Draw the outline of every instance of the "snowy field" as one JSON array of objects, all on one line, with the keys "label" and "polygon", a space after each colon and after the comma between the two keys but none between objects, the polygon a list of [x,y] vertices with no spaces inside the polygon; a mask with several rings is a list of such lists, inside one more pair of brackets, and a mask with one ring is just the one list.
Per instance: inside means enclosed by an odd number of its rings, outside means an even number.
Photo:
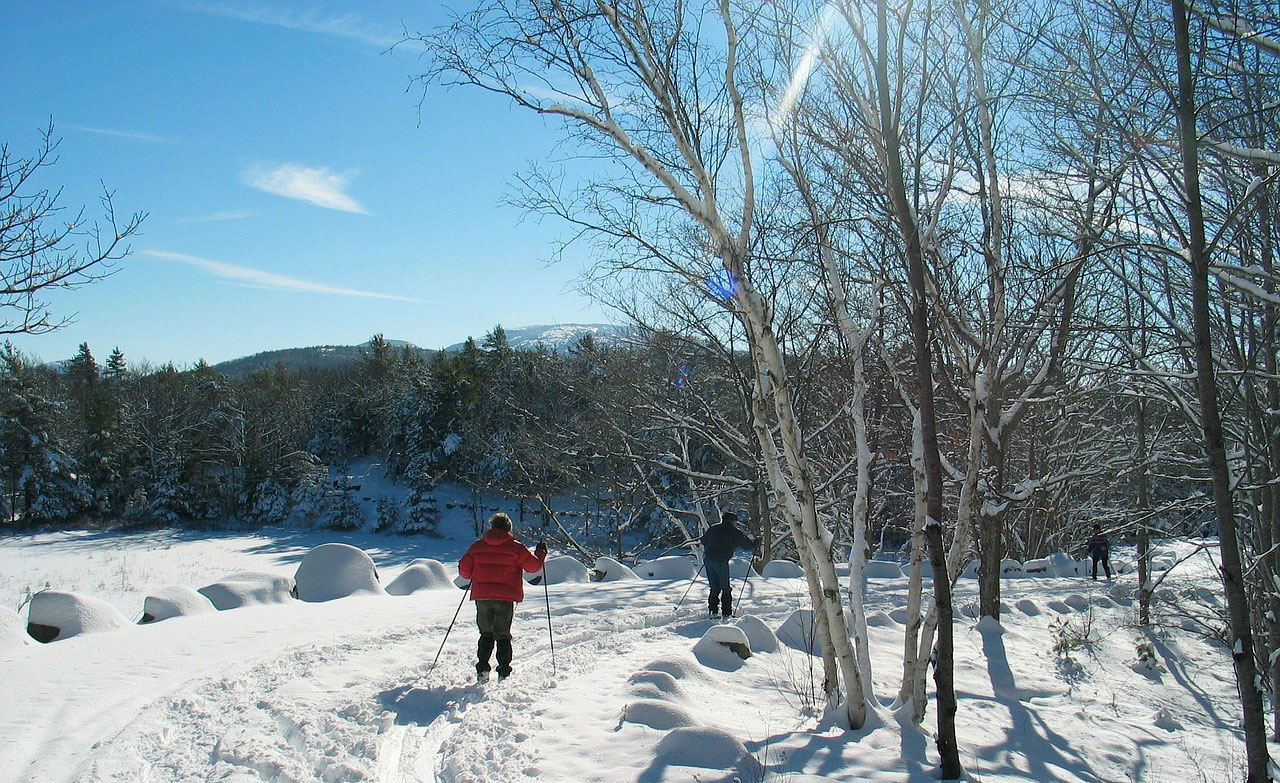
[{"label": "snowy field", "polygon": [[[530,587],[517,613],[515,674],[505,682],[474,685],[472,609],[465,605],[434,672],[429,667],[463,594],[455,588],[244,607],[38,644],[0,644],[0,781],[210,781],[218,783],[329,781],[492,783],[518,781],[685,782],[929,781],[936,779],[932,705],[923,734],[888,707],[900,682],[906,579],[870,579],[868,594],[877,712],[863,731],[845,732],[812,708],[820,662],[791,637],[769,651],[775,637],[752,620],[741,620],[757,649],[746,661],[694,647],[714,625],[702,615],[706,590],[698,584],[678,610],[689,580],[645,579]],[[1082,578],[1006,579],[1002,627],[976,623],[976,579],[961,579],[957,594],[958,735],[969,779],[977,781],[1145,781],[1151,783],[1238,780],[1243,755],[1230,665],[1223,649],[1190,632],[1192,618],[1147,637],[1133,627],[1132,574],[1110,583]],[[0,538],[0,611],[19,609],[29,589],[74,590],[105,599],[136,621],[145,596],[173,584],[200,587],[238,570],[267,571],[291,578],[311,546],[343,540],[370,552],[385,585],[415,557],[436,557],[453,567],[471,536],[467,524],[456,524],[444,540],[333,534],[62,533]],[[776,631],[806,602],[802,579],[750,577],[738,610]],[[1175,604],[1212,607],[1219,597],[1207,554],[1182,563],[1166,583]],[[1140,666],[1137,641],[1150,638],[1156,666]],[[1084,638],[1077,647],[1055,651],[1055,643]],[[554,663],[548,635],[547,600],[554,634]]]}]

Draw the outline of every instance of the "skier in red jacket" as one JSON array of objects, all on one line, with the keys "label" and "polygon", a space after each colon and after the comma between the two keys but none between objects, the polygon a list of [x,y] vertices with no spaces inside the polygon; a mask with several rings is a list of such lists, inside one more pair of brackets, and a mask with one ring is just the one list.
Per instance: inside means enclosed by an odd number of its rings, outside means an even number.
[{"label": "skier in red jacket", "polygon": [[490,670],[489,658],[496,646],[499,680],[511,674],[512,646],[511,627],[516,603],[524,600],[522,572],[535,573],[543,569],[547,551],[545,543],[540,542],[533,553],[513,536],[511,519],[505,513],[496,513],[490,519],[490,529],[468,549],[459,562],[459,575],[471,583],[471,598],[475,601],[479,637],[476,669],[478,680],[487,681]]}]

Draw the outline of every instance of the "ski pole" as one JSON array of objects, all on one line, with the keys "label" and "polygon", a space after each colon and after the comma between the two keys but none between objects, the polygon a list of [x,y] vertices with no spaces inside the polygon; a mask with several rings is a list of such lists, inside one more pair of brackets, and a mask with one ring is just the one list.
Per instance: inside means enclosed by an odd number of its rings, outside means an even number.
[{"label": "ski pole", "polygon": [[700,564],[698,570],[695,575],[685,593],[677,604],[676,611],[678,611],[683,602],[701,574],[703,569],[704,564]]},{"label": "ski pole", "polygon": [[747,568],[744,574],[741,587],[739,591],[738,602],[739,612],[745,597],[745,592],[748,579],[753,567],[752,559],[747,559]]},{"label": "ski pole", "polygon": [[447,629],[439,649],[429,669],[425,676],[429,676],[434,669],[442,652],[448,637],[456,621],[462,607],[469,593],[471,585],[468,583],[463,596]]},{"label": "ski pole", "polygon": [[547,575],[545,572],[545,561],[544,564],[544,572],[542,581],[544,588],[544,596],[546,604],[546,611],[552,666],[553,664],[553,678],[556,674],[556,663],[554,645],[554,639],[552,631],[552,626],[549,602],[549,591]]}]

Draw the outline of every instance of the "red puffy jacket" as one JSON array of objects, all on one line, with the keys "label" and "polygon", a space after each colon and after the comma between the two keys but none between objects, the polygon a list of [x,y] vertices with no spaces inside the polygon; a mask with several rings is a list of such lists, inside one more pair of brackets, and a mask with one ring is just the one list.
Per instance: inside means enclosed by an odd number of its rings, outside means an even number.
[{"label": "red puffy jacket", "polygon": [[522,570],[534,574],[543,568],[545,552],[540,558],[518,541],[510,532],[493,527],[470,547],[459,562],[459,576],[471,581],[472,600],[499,600],[519,602],[523,600],[523,587]]}]

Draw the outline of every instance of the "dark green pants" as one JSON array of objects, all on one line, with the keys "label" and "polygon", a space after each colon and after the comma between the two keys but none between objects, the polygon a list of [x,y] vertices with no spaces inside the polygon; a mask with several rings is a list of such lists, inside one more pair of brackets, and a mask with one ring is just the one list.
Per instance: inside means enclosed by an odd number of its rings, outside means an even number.
[{"label": "dark green pants", "polygon": [[480,635],[477,651],[477,672],[484,673],[490,670],[489,660],[496,646],[497,651],[498,675],[504,677],[510,674],[513,654],[511,640],[511,627],[514,615],[515,601],[487,600],[475,600],[477,623]]}]

